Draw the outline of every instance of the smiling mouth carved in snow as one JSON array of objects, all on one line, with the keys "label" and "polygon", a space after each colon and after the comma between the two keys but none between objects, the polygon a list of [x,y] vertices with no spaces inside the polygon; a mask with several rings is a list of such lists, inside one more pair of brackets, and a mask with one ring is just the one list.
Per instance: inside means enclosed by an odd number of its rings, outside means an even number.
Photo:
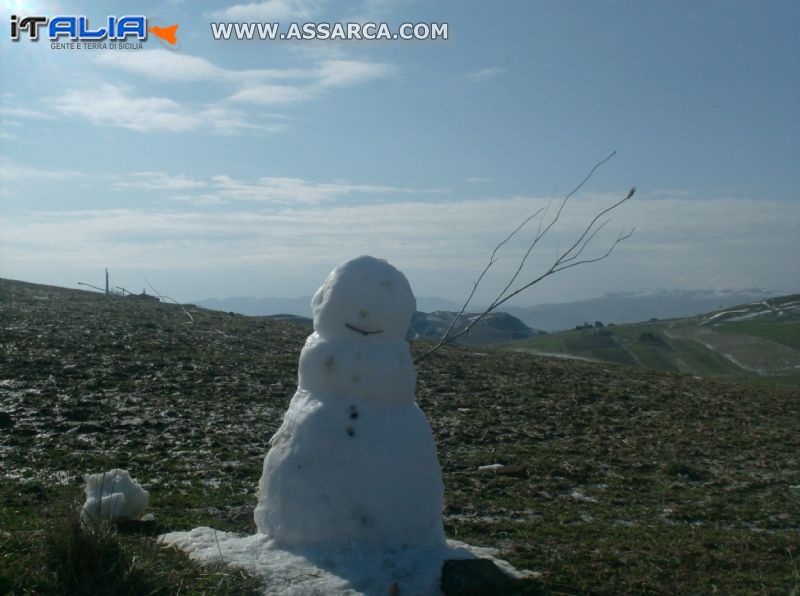
[{"label": "smiling mouth carved in snow", "polygon": [[365,336],[382,333],[383,330],[372,331],[366,330],[361,329],[347,322],[343,325],[347,328],[362,334]]}]

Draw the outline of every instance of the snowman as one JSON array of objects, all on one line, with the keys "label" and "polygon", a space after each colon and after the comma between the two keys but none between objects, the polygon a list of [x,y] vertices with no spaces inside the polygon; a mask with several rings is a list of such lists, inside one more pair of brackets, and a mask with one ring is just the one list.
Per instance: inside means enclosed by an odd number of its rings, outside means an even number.
[{"label": "snowman", "polygon": [[415,401],[416,374],[405,337],[417,304],[405,275],[383,260],[362,255],[335,268],[312,298],[314,332],[308,337],[299,359],[299,385],[265,458],[254,517],[258,531],[283,547],[326,545],[335,547],[396,548],[438,548],[446,546],[442,523],[443,483],[431,426]]}]

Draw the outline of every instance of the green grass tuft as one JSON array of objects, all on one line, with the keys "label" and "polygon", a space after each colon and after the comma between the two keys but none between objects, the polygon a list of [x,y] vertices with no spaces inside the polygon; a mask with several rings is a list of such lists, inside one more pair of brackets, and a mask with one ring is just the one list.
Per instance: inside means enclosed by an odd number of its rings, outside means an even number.
[{"label": "green grass tuft", "polygon": [[151,593],[153,589],[148,583],[145,573],[122,545],[117,531],[113,524],[105,521],[82,525],[78,513],[71,513],[67,517],[52,524],[45,537],[45,565],[54,578],[53,590],[60,594],[111,594],[128,595]]}]

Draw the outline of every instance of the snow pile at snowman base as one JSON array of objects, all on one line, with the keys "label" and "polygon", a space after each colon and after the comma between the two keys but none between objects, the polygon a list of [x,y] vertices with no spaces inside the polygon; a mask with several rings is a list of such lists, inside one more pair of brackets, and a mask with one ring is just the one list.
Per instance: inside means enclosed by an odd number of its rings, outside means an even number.
[{"label": "snow pile at snowman base", "polygon": [[86,523],[95,522],[101,520],[131,520],[140,518],[149,501],[149,495],[136,480],[132,479],[127,471],[122,469],[113,469],[107,472],[89,475],[85,475],[86,485],[85,489],[86,499],[81,511],[81,522]]},{"label": "snow pile at snowman base", "polygon": [[490,559],[501,569],[513,577],[528,577],[528,572],[519,573],[506,562],[493,557],[494,549],[476,547],[452,540],[447,540],[447,546],[426,548],[372,548],[354,545],[350,548],[338,546],[310,545],[299,547],[283,548],[265,534],[239,536],[205,527],[200,527],[188,532],[175,532],[163,535],[160,539],[163,544],[173,546],[187,553],[192,560],[207,564],[223,562],[230,566],[240,568],[264,580],[264,593],[292,596],[325,595],[387,595],[395,593],[402,595],[439,595],[442,565],[445,560],[483,558]]}]

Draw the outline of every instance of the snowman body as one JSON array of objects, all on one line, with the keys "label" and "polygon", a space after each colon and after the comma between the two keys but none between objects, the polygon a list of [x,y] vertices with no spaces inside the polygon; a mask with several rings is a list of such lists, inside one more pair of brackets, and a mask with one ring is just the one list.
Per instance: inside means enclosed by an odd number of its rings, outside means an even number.
[{"label": "snowman body", "polygon": [[405,276],[383,260],[360,256],[336,268],[312,299],[315,331],[307,340],[300,357],[298,387],[265,459],[255,514],[257,529],[285,546],[328,545],[379,547],[442,547],[445,543],[442,523],[443,485],[433,435],[426,417],[414,401],[416,374],[404,336],[417,305]]}]

